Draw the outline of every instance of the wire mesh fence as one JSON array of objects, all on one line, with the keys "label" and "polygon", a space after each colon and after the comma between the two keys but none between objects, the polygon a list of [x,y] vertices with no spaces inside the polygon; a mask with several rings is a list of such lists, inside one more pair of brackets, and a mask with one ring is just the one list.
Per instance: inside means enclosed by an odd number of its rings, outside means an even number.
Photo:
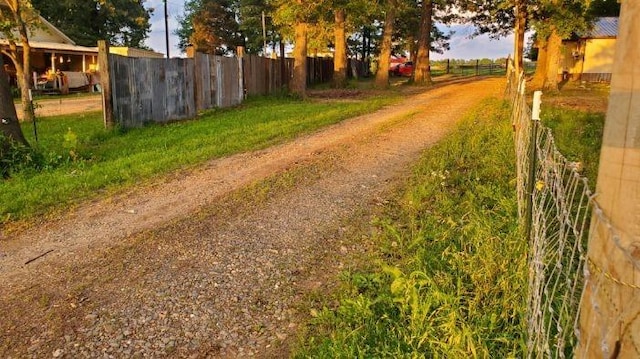
[{"label": "wire mesh fence", "polygon": [[[625,310],[625,303],[619,303],[619,292],[625,290],[639,290],[638,286],[620,280],[597,264],[597,260],[586,254],[590,231],[605,241],[612,241],[619,250],[628,251],[620,242],[617,232],[599,207],[585,177],[580,174],[581,163],[569,161],[558,151],[551,130],[534,120],[525,95],[525,83],[523,74],[516,74],[510,65],[507,91],[512,107],[512,119],[515,133],[517,164],[517,189],[520,220],[524,235],[529,238],[529,275],[527,329],[527,358],[592,357],[595,352],[598,357],[617,357],[620,353],[620,339],[626,335],[632,345],[625,351],[629,357],[639,357],[640,322],[638,312]],[[629,265],[638,265],[628,254]],[[602,308],[612,309],[613,313],[604,314]],[[613,320],[602,320],[604,316],[613,317]]]}]

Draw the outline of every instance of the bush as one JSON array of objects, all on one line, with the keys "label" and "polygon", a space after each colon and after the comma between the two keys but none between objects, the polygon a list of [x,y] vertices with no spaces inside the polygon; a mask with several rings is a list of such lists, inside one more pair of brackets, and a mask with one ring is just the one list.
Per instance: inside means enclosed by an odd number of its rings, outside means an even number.
[{"label": "bush", "polygon": [[43,155],[36,150],[28,146],[12,141],[0,134],[0,176],[3,178],[7,178],[11,176],[11,174],[29,169],[40,168],[44,161]]}]

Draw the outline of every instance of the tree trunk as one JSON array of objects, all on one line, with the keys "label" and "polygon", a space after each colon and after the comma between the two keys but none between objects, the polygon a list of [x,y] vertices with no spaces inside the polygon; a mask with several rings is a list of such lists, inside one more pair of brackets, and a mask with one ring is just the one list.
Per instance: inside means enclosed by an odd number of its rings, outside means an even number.
[{"label": "tree trunk", "polygon": [[22,60],[23,66],[16,66],[16,74],[21,93],[21,103],[23,115],[23,122],[33,122],[35,117],[29,91],[31,87],[30,62],[29,57],[30,47],[23,44],[23,53]]},{"label": "tree trunk", "polygon": [[514,62],[516,74],[520,75],[520,73],[524,68],[523,64],[524,50],[525,35],[527,20],[527,8],[524,0],[516,0],[515,10],[516,14],[514,34],[515,39],[514,48]]},{"label": "tree trunk", "polygon": [[638,264],[640,253],[638,242],[640,238],[640,130],[640,96],[640,47],[640,27],[637,22],[640,17],[640,1],[626,0],[621,2],[621,10],[619,24],[619,35],[615,52],[609,101],[603,137],[595,199],[613,229],[609,229],[606,223],[602,223],[596,211],[592,217],[590,235],[587,253],[589,262],[580,316],[580,339],[575,358],[637,358],[640,341],[640,303],[637,289],[640,284],[640,271]]},{"label": "tree trunk", "polygon": [[333,78],[334,87],[339,88],[343,88],[346,86],[347,68],[346,38],[345,25],[345,9],[335,9],[335,29],[334,31],[335,41],[334,71]]},{"label": "tree trunk", "polygon": [[431,41],[431,31],[432,25],[433,5],[432,0],[424,0],[422,3],[422,7],[423,5],[419,32],[417,56],[414,62],[414,69],[413,80],[415,84],[422,85],[431,85],[432,83],[430,68],[430,58],[429,54]]},{"label": "tree trunk", "polygon": [[537,63],[535,73],[531,82],[530,88],[535,90],[542,89],[547,70],[547,40],[538,40],[538,52]]},{"label": "tree trunk", "polygon": [[23,115],[23,121],[28,122],[33,122],[35,116],[29,93],[31,88],[30,57],[31,48],[29,42],[27,27],[23,18],[24,15],[19,0],[13,0],[10,5],[19,34],[22,47],[22,62],[18,56],[18,51],[15,42],[10,41],[10,47],[13,53],[12,59],[16,68],[16,75],[21,92],[21,96]]},{"label": "tree trunk", "polygon": [[10,87],[7,76],[4,70],[4,64],[0,55],[0,133],[3,137],[0,146],[4,149],[9,145],[9,141],[13,141],[27,146],[28,144],[22,132],[17,116],[16,110],[11,93]]},{"label": "tree trunk", "polygon": [[380,52],[377,71],[375,81],[375,87],[387,87],[389,84],[389,70],[392,41],[392,36],[394,29],[394,25],[396,13],[395,2],[393,1],[389,1],[386,15]]},{"label": "tree trunk", "polygon": [[554,26],[552,26],[550,35],[547,42],[546,61],[547,65],[545,78],[543,84],[543,90],[549,92],[558,92],[558,73],[560,57],[561,44],[562,40]]},{"label": "tree trunk", "polygon": [[418,49],[418,45],[416,45],[416,40],[414,36],[412,35],[407,35],[406,42],[407,40],[408,47],[409,57],[408,61],[411,61],[415,63],[417,56]]},{"label": "tree trunk", "polygon": [[294,69],[290,89],[293,93],[303,98],[306,96],[307,66],[307,25],[305,22],[298,20],[294,27],[295,35],[294,58]]}]

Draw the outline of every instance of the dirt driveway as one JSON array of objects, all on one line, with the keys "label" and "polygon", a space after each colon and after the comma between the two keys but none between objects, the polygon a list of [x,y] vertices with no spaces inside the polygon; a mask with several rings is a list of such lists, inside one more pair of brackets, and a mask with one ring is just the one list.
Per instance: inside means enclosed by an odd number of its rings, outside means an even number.
[{"label": "dirt driveway", "polygon": [[4,309],[0,327],[0,357],[246,357],[283,357],[301,321],[308,317],[309,308],[301,307],[302,298],[331,286],[338,271],[348,268],[370,243],[366,238],[352,238],[348,233],[367,227],[374,208],[388,199],[395,184],[405,178],[422,151],[446,135],[466,111],[486,97],[501,95],[503,79],[487,79],[480,81],[449,84],[406,98],[402,103],[368,115],[357,117],[288,143],[264,150],[211,161],[193,172],[176,174],[119,196],[88,203],[64,215],[60,219],[25,231],[0,244],[0,307]]},{"label": "dirt driveway", "polygon": [[[102,108],[102,98],[100,94],[96,94],[94,95],[84,95],[76,98],[74,97],[64,97],[52,99],[40,99],[35,101],[37,117],[54,116],[66,114],[81,113],[85,112],[100,111]],[[21,119],[22,115],[20,104],[16,104],[18,114],[18,118]]]}]

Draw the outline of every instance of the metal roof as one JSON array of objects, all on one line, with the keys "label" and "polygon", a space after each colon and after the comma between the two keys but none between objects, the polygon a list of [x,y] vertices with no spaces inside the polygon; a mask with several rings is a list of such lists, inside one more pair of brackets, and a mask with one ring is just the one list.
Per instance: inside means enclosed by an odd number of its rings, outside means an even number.
[{"label": "metal roof", "polygon": [[592,29],[582,36],[584,38],[606,38],[617,37],[618,33],[618,17],[601,17],[596,20]]}]

